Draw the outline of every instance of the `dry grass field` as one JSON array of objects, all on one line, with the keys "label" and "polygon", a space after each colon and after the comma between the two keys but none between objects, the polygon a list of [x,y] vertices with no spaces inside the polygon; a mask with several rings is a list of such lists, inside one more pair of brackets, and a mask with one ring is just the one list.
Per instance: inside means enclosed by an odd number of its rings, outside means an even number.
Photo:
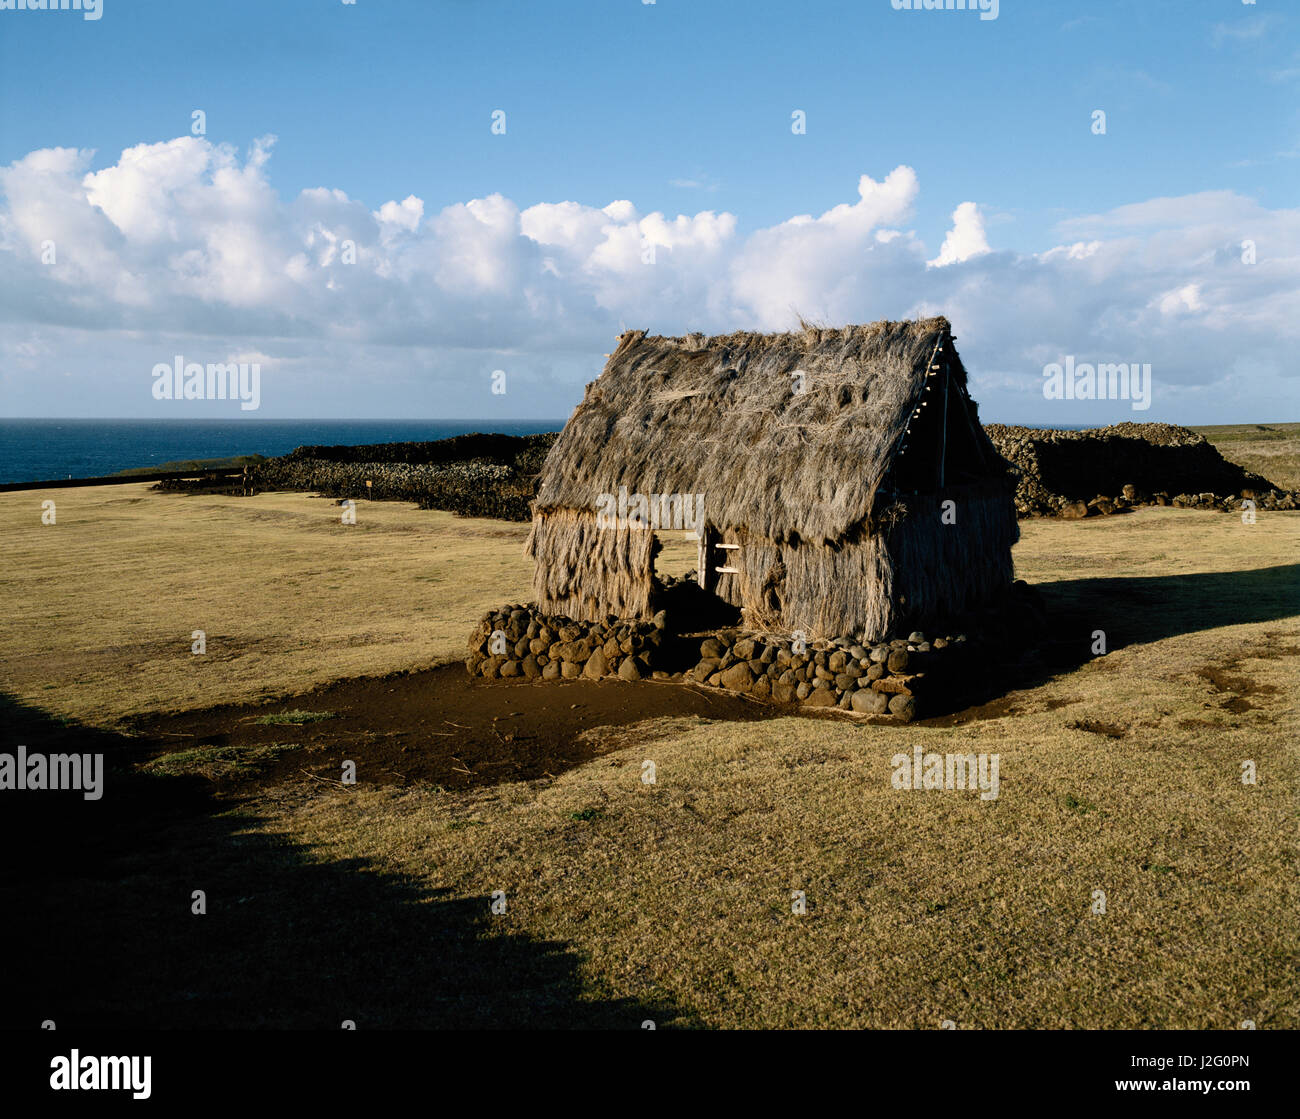
[{"label": "dry grass field", "polygon": [[[0,510],[10,518],[4,541],[5,581],[15,607],[0,620],[0,687],[35,701],[52,713],[104,723],[150,711],[179,710],[299,691],[326,680],[420,668],[463,657],[467,635],[489,604],[529,598],[531,578],[521,553],[527,526],[487,520],[477,521],[397,503],[361,502],[355,525],[344,525],[334,501],[302,494],[268,494],[249,499],[152,493],[145,484],[0,494]],[[41,500],[56,501],[56,525],[41,524]],[[191,654],[193,631],[205,632],[206,654]]]},{"label": "dry grass field", "polygon": [[[1108,653],[1026,684],[991,716],[945,728],[884,726],[791,717],[748,723],[673,717],[600,731],[602,756],[554,778],[471,790],[292,783],[156,826],[147,848],[124,853],[104,878],[27,899],[43,915],[37,938],[77,929],[83,945],[121,922],[130,986],[104,988],[77,1012],[183,1024],[483,1025],[751,1026],[1207,1028],[1300,1027],[1297,720],[1294,699],[1300,655],[1300,513],[1261,513],[1253,526],[1232,515],[1155,508],[1112,519],[1024,522],[1016,568],[1078,632],[1105,631]],[[395,504],[360,504],[357,526],[342,526],[333,503],[306,495],[270,494],[251,499],[159,496],[142,485],[0,495],[8,610],[0,619],[0,687],[18,701],[94,734],[116,734],[134,715],[297,693],[325,681],[431,665],[460,656],[467,631],[486,607],[529,598],[523,526],[455,518]],[[890,757],[913,750],[1000,755],[1000,795],[893,789]],[[160,900],[198,879],[228,908],[202,940]],[[155,763],[151,804],[192,786]],[[690,566],[694,548],[670,543],[663,566]],[[57,525],[40,524],[40,500],[57,500]],[[207,654],[190,654],[192,630],[207,630]],[[1259,783],[1241,782],[1249,760]]]},{"label": "dry grass field", "polygon": [[1300,490],[1300,423],[1272,423],[1268,424],[1216,425],[1193,428],[1215,446],[1225,457],[1287,489]]}]

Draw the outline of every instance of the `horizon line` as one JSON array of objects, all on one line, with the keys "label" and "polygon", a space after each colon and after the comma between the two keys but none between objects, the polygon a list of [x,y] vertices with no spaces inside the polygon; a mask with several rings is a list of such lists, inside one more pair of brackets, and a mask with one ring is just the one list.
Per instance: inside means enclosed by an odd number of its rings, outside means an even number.
[{"label": "horizon line", "polygon": [[[274,423],[399,423],[408,424],[431,423],[496,423],[525,424],[559,423],[562,428],[568,422],[567,418],[555,417],[367,417],[257,417],[235,414],[227,416],[1,416],[0,422],[153,422],[183,424],[205,422],[231,422],[241,424]],[[1168,424],[1172,426],[1195,427],[1238,426],[1246,424],[1273,425],[1300,423],[1300,419],[1290,420],[1269,420],[1243,419],[1226,421],[1220,420],[1213,423],[1126,417],[1121,419],[1087,421],[1083,426],[1113,426],[1123,422]],[[1014,426],[1048,428],[1059,426],[1063,421],[1046,422],[992,418],[979,420],[982,425],[992,423]]]}]

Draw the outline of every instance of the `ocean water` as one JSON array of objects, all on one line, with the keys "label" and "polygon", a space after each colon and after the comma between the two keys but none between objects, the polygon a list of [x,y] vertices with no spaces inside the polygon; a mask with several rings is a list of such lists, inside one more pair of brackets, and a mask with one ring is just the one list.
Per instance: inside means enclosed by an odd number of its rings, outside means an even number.
[{"label": "ocean water", "polygon": [[0,419],[0,483],[97,477],[132,468],[160,467],[163,463],[249,454],[280,455],[302,445],[355,445],[390,442],[435,440],[478,431],[522,435],[561,430],[565,420],[507,421],[496,419],[454,421],[450,420],[186,420]]},{"label": "ocean water", "polygon": [[[133,468],[160,467],[163,463],[251,454],[282,455],[301,445],[359,445],[390,442],[435,440],[478,431],[520,435],[559,431],[566,420],[275,420],[0,419],[0,483],[98,477]],[[1038,425],[1077,431],[1093,425],[1051,425]]]}]

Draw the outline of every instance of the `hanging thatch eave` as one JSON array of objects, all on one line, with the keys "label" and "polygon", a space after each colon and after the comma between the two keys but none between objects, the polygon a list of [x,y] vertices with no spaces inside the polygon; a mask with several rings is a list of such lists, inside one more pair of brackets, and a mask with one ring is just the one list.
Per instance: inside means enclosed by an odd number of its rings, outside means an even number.
[{"label": "hanging thatch eave", "polygon": [[[621,485],[640,493],[703,493],[707,520],[714,525],[741,525],[771,541],[835,542],[872,520],[877,491],[907,442],[907,429],[924,395],[931,359],[940,347],[952,351],[948,320],[936,318],[914,322],[884,322],[835,330],[809,329],[794,334],[665,338],[634,331],[623,334],[601,377],[593,383],[548,456],[535,508],[538,513],[595,509],[599,494],[616,493]],[[965,372],[951,352],[949,372],[964,393]]]}]

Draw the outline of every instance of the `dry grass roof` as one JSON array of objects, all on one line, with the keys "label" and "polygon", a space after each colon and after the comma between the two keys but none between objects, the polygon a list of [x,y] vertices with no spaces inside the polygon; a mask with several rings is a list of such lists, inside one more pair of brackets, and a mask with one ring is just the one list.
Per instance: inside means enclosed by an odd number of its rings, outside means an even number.
[{"label": "dry grass roof", "polygon": [[[593,382],[548,456],[535,508],[542,513],[560,508],[591,509],[600,493],[616,493],[621,485],[640,493],[704,493],[707,520],[716,525],[746,526],[770,539],[836,540],[866,519],[923,391],[930,359],[941,343],[960,387],[966,376],[952,347],[949,322],[939,317],[917,321],[888,322],[767,335],[743,332],[719,336],[660,337],[633,330],[622,335],[601,376]],[[795,371],[803,372],[803,393],[795,393]]]}]

